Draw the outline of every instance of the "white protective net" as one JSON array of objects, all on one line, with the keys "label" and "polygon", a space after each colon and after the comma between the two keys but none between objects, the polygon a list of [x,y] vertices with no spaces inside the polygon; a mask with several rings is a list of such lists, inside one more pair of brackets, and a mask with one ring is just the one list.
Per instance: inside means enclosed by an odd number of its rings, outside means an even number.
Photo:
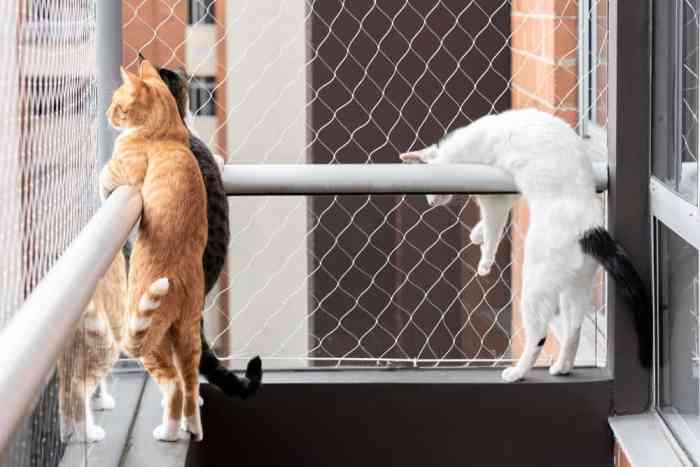
[{"label": "white protective net", "polygon": [[[0,55],[3,61],[0,72],[0,192],[2,211],[0,215],[0,242],[3,246],[3,254],[0,258],[0,329],[6,324],[75,236],[79,233],[96,208],[95,174],[96,148],[95,6],[92,0],[23,0],[2,2],[0,6]],[[45,389],[33,413],[28,416],[15,441],[3,454],[2,465],[21,466],[58,465],[63,451],[58,432],[58,408],[55,378]],[[17,356],[26,360],[30,355]]]},{"label": "white protective net", "polygon": [[[396,163],[398,153],[430,144],[447,132],[488,113],[533,105],[562,117],[591,140],[592,153],[604,156],[607,119],[607,0],[486,0],[398,1],[364,0],[185,1],[129,0],[123,3],[125,65],[135,67],[138,52],[160,65],[185,68],[193,78],[191,127],[231,164],[304,163]],[[479,213],[469,196],[446,208],[428,208],[422,196],[230,197],[232,235],[227,273],[218,292],[210,297],[206,326],[221,356],[236,365],[259,353],[269,366],[373,365],[501,365],[517,357],[522,341],[517,303],[521,280],[522,246],[527,224],[526,208],[518,206],[491,275],[476,276],[479,248],[468,240]],[[601,308],[586,325],[578,364],[597,364],[605,361],[603,281],[598,284]],[[557,345],[549,343],[541,363],[549,362]]]}]

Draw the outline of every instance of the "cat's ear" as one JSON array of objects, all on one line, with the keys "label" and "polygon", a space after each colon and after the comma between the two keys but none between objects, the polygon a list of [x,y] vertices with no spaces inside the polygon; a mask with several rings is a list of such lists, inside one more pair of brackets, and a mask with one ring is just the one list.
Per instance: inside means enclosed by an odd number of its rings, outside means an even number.
[{"label": "cat's ear", "polygon": [[421,164],[419,163],[425,164],[426,162],[423,157],[423,151],[411,151],[413,152],[402,153],[399,157],[403,163],[408,164]]},{"label": "cat's ear", "polygon": [[179,66],[176,68],[176,72],[180,78],[184,81],[189,81],[190,77],[186,70],[183,66]]},{"label": "cat's ear", "polygon": [[120,69],[121,74],[124,84],[130,84],[135,87],[139,86],[141,84],[141,80],[135,75],[131,73],[124,69],[123,65]]},{"label": "cat's ear", "polygon": [[147,60],[143,60],[140,65],[139,70],[139,74],[141,79],[154,78],[160,78],[160,75],[157,69]]}]

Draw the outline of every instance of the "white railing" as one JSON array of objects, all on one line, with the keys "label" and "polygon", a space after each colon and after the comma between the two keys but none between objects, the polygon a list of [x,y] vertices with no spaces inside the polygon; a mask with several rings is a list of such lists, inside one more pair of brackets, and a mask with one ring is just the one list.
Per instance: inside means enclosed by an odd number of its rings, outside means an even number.
[{"label": "white railing", "polygon": [[[0,451],[8,442],[17,426],[28,412],[38,392],[42,388],[65,344],[74,330],[98,282],[125,241],[140,215],[142,199],[134,189],[123,187],[115,191],[91,220],[0,333],[0,399],[4,408],[0,423]],[[348,194],[417,193],[516,193],[517,189],[512,179],[500,170],[478,165],[443,166],[417,166],[393,164],[378,165],[272,165],[226,166],[223,179],[229,196],[256,195]],[[596,165],[597,188],[601,191],[607,188],[607,166]],[[31,355],[31,364],[26,360]],[[18,390],[18,381],[23,387]]]}]

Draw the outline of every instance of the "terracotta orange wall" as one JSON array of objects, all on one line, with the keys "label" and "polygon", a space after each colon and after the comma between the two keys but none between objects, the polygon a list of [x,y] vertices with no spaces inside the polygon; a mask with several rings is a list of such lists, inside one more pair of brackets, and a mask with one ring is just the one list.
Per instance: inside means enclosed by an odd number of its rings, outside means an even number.
[{"label": "terracotta orange wall", "polygon": [[123,26],[123,63],[130,66],[132,70],[137,63],[137,55],[140,50],[146,58],[162,66],[174,67],[185,66],[185,32],[187,20],[187,2],[182,1],[174,2],[164,2],[160,0],[124,0],[122,4]]},{"label": "terracotta orange wall", "polygon": [[[575,127],[578,115],[578,70],[577,66],[578,50],[578,0],[512,0],[512,108],[534,107],[555,114]],[[513,211],[512,243],[513,329],[521,329],[519,304],[522,285],[522,267],[524,240],[527,233],[529,218],[527,205],[521,201]],[[513,336],[512,347],[514,356],[520,355],[524,338],[521,333]],[[551,355],[555,353],[557,344],[554,339],[548,339],[544,354]]]}]

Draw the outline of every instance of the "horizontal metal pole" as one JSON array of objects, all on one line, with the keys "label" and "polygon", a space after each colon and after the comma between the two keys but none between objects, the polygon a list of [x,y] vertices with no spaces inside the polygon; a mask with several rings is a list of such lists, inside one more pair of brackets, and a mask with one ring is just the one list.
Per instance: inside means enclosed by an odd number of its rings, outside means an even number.
[{"label": "horizontal metal pole", "polygon": [[128,237],[129,233],[140,217],[142,205],[140,193],[132,187],[123,186],[115,190],[34,290],[14,316],[0,332],[0,400],[3,408],[0,417],[0,452],[4,449],[14,432],[28,412],[68,340],[72,335],[94,291],[98,281],[104,274]]},{"label": "horizontal metal pole", "polygon": [[[300,164],[296,165],[226,165],[223,175],[224,186],[228,195],[312,195],[345,194],[411,194],[438,193],[497,194],[518,193],[517,188],[511,176],[502,170],[490,166],[470,164],[450,165],[395,164]],[[607,164],[594,164],[597,190],[601,192],[607,189],[608,175]]]}]

